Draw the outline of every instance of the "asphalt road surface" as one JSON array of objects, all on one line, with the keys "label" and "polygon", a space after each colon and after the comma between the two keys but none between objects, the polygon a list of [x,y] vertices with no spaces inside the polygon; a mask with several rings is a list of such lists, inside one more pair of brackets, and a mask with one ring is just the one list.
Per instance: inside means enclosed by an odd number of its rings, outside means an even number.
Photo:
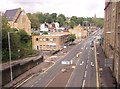
[{"label": "asphalt road surface", "polygon": [[[70,61],[72,60],[76,65],[76,66],[71,74],[71,75],[65,87],[83,87],[81,88],[88,87],[94,87],[98,86],[96,84],[96,70],[95,57],[94,48],[90,47],[91,41],[95,39],[94,38],[93,36],[90,36],[88,37],[84,40],[79,43],[64,56],[66,57],[64,57],[59,60],[50,68],[45,72],[41,74],[39,74],[39,75],[32,78],[21,86],[22,87],[44,87],[44,88],[48,86],[53,79],[60,73],[61,69],[65,68],[65,65],[61,64],[61,61]],[[78,58],[76,55],[78,54],[80,54]]]}]

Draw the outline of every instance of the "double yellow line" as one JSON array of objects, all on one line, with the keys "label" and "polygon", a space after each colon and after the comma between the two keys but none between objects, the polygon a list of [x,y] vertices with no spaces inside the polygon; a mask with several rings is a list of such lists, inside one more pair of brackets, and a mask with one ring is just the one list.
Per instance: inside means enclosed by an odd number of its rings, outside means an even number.
[{"label": "double yellow line", "polygon": [[99,87],[99,79],[98,75],[99,77],[98,70],[98,65],[97,58],[96,47],[95,40],[94,42],[94,46],[95,50],[94,48],[95,52],[95,57],[96,69],[96,79],[97,89],[99,89],[100,85]]}]

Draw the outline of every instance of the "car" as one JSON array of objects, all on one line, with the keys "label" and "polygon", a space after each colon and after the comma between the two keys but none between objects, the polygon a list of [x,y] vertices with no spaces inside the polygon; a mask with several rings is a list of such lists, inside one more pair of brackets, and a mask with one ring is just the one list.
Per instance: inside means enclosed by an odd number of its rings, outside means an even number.
[{"label": "car", "polygon": [[90,47],[94,47],[94,42],[92,41],[90,45]]}]

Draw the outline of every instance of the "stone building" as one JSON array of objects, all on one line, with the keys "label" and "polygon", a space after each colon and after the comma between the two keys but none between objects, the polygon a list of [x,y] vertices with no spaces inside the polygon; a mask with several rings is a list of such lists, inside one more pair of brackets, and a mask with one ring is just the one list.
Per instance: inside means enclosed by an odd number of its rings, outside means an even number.
[{"label": "stone building", "polygon": [[82,39],[80,38],[86,38],[88,33],[87,30],[86,30],[81,26],[76,26],[72,29],[69,29],[69,31],[71,34],[75,34],[76,38]]},{"label": "stone building", "polygon": [[105,54],[106,54],[106,56],[108,59],[113,61],[112,65],[113,65],[112,67],[113,73],[118,83],[120,82],[120,67],[119,69],[120,65],[120,1],[115,1],[117,2],[108,1],[110,2],[106,2],[105,5],[105,10],[104,8],[105,12],[105,18],[104,23],[105,21],[104,28],[104,46],[103,46]]},{"label": "stone building", "polygon": [[32,46],[34,50],[46,50],[48,51],[53,50],[59,50],[63,48],[65,47],[63,46],[65,46],[67,41],[67,37],[68,37],[70,33],[66,32],[54,32],[50,33],[46,35],[44,35],[32,36]]},{"label": "stone building", "polygon": [[31,23],[28,17],[25,12],[25,11],[20,8],[15,9],[7,10],[6,9],[5,15],[8,21],[8,23],[9,23],[11,28],[15,28],[19,30],[20,29],[26,30],[25,31],[29,34],[27,35],[31,35]]}]

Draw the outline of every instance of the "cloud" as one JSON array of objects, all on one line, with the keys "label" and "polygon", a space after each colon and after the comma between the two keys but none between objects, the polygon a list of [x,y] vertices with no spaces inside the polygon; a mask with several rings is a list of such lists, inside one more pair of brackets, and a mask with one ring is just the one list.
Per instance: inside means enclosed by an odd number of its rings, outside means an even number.
[{"label": "cloud", "polygon": [[[80,17],[90,17],[94,16],[95,12],[98,16],[99,17],[104,17],[104,5],[105,1],[103,0],[95,1],[97,0],[2,0],[4,1],[0,3],[0,6],[3,8],[0,8],[0,10],[4,11],[8,9],[16,8],[20,7],[25,8],[23,9],[27,12],[43,12],[43,13],[45,12],[54,13],[54,12],[59,14],[61,13],[66,15],[67,16],[72,16],[74,15]],[[6,3],[10,5],[8,7],[6,4]]]}]

